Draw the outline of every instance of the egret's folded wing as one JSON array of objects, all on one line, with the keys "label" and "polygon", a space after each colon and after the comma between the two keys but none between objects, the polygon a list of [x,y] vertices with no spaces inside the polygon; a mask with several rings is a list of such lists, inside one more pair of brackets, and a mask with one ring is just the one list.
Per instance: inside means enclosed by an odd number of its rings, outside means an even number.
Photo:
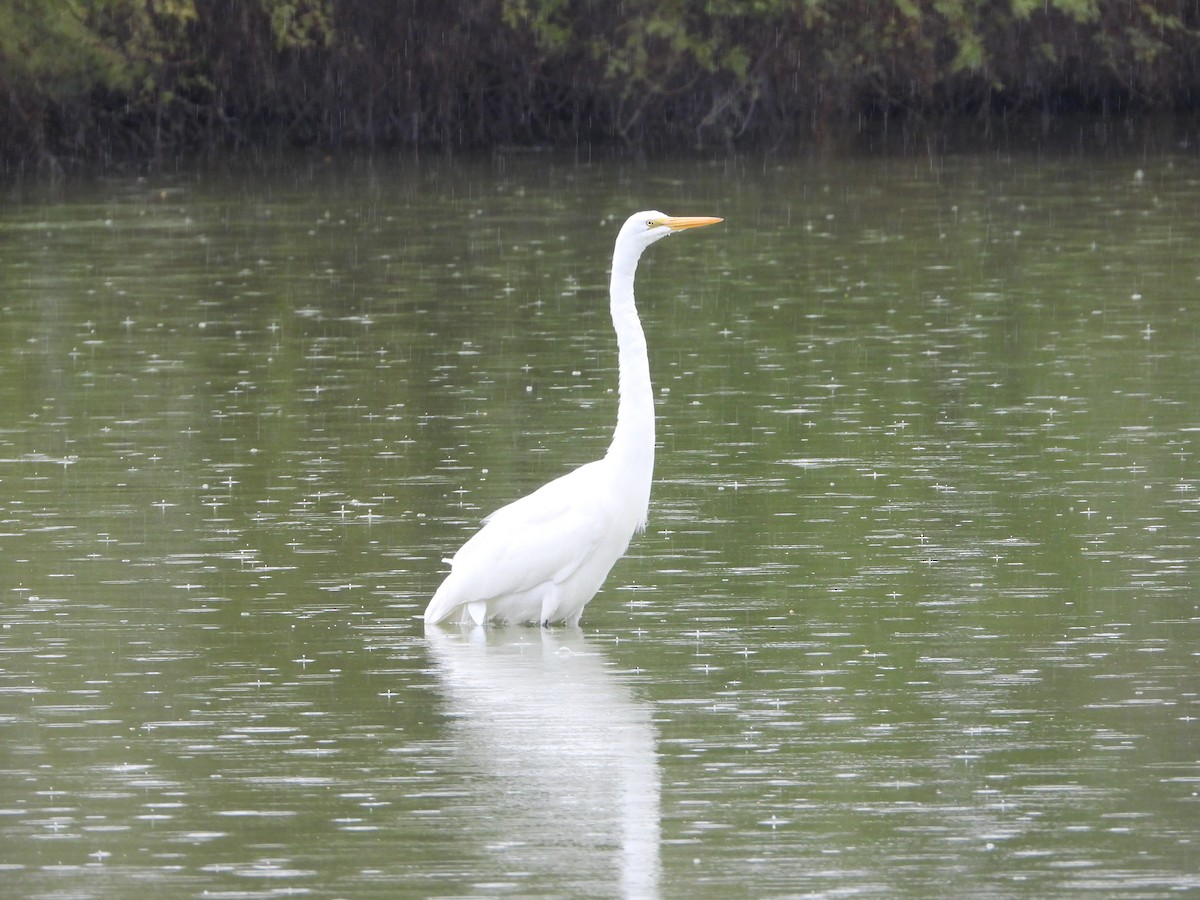
[{"label": "egret's folded wing", "polygon": [[591,555],[604,538],[608,505],[594,491],[594,481],[580,475],[584,467],[542,487],[537,491],[498,510],[485,520],[486,524],[460,548],[451,561],[451,572],[433,597],[426,612],[426,619],[439,622],[462,604],[524,592],[548,582],[559,583],[571,576]]}]

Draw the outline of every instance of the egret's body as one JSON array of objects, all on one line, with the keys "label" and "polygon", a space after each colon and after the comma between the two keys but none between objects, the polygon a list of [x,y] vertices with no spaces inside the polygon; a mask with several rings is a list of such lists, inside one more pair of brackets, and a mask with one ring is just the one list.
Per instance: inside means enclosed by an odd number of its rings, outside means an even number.
[{"label": "egret's body", "polygon": [[435,593],[423,615],[427,623],[454,621],[466,624],[491,621],[577,624],[584,608],[599,589],[613,565],[624,554],[634,533],[645,527],[654,462],[655,429],[653,399],[645,338],[636,309],[633,287],[637,264],[645,247],[676,231],[721,222],[719,218],[670,217],[654,211],[634,214],[619,231],[614,250],[610,287],[610,310],[619,348],[619,398],[617,424],[606,455],[542,486],[538,490],[495,511],[484,520],[484,527],[468,540],[449,561],[452,570]]}]

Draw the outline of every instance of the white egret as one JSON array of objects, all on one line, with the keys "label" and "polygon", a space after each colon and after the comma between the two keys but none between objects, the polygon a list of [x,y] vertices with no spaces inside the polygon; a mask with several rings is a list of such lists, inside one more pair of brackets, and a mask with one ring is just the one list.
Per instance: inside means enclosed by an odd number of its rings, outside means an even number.
[{"label": "white egret", "polygon": [[618,342],[619,394],[617,422],[607,454],[552,481],[532,493],[501,508],[484,519],[484,526],[447,561],[452,568],[423,613],[426,623],[452,622],[481,624],[490,620],[503,622],[577,625],[583,610],[627,548],[634,533],[645,528],[654,461],[655,419],[646,343],[636,308],[633,288],[637,264],[644,250],[656,241],[682,230],[719,223],[723,219],[711,217],[671,217],[655,210],[633,214],[620,229],[615,243],[610,280],[610,311]]}]

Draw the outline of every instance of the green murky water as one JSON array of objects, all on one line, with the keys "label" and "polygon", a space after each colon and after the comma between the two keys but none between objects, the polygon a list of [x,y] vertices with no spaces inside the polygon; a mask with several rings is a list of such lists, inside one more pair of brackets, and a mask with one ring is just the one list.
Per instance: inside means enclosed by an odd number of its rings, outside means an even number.
[{"label": "green murky water", "polygon": [[[0,874],[17,896],[651,896],[1168,894],[1200,888],[1195,862],[1200,803],[1200,411],[1200,162],[1183,154],[1153,158],[1017,157],[605,165],[548,159],[324,165],[95,183],[43,199],[16,193],[0,211],[0,831]],[[424,631],[418,617],[452,552],[487,511],[604,451],[615,412],[615,350],[606,315],[606,266],[618,223],[643,207],[727,217],[724,225],[652,248],[640,271],[639,296],[659,402],[660,451],[650,526],[585,613],[583,630]]]}]

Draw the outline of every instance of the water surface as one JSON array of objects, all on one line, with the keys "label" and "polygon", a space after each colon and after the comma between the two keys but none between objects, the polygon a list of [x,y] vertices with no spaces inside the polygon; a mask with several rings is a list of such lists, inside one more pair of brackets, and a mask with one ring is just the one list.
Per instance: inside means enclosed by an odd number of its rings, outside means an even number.
[{"label": "water surface", "polygon": [[[1200,771],[1197,729],[1200,381],[1200,163],[1185,153],[1147,158],[1029,155],[614,165],[551,158],[348,162],[118,180],[14,194],[0,212],[0,769],[0,872],[18,896],[503,896],[1062,895],[1071,891],[1153,897],[1195,890]],[[417,619],[453,551],[487,511],[604,451],[615,412],[615,350],[606,315],[606,265],[617,226],[630,211],[653,206],[675,214],[725,215],[724,225],[661,243],[647,254],[637,284],[658,398],[660,451],[649,526],[584,615],[583,630],[426,631]]]}]

